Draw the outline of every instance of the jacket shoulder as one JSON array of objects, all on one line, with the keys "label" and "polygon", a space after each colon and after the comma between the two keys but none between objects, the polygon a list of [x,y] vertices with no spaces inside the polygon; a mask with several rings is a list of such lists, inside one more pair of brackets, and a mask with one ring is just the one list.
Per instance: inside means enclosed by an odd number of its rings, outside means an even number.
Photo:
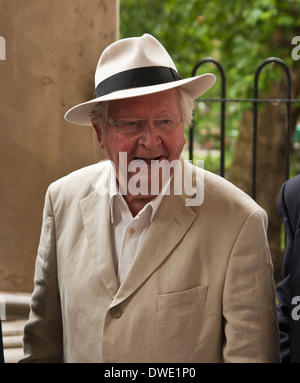
[{"label": "jacket shoulder", "polygon": [[264,211],[263,208],[246,193],[242,190],[229,181],[222,177],[208,171],[204,171],[204,204],[206,204],[213,207],[217,205],[221,207],[223,211],[227,211],[227,207],[231,211],[243,211],[246,215],[250,214],[255,211]]},{"label": "jacket shoulder", "polygon": [[65,176],[51,183],[48,189],[51,194],[65,194],[66,196],[77,195],[81,198],[86,194],[87,194],[92,187],[95,180],[99,180],[99,177],[107,177],[110,166],[110,161],[105,160],[92,165],[76,170]]},{"label": "jacket shoulder", "polygon": [[294,233],[296,228],[300,226],[300,175],[298,175],[292,178],[291,178],[284,183],[279,194],[278,205],[279,212],[283,221],[285,225],[286,230],[290,230],[290,225]]},{"label": "jacket shoulder", "polygon": [[297,201],[298,199],[299,201],[300,191],[300,175],[298,175],[292,178],[291,178],[284,183],[281,190],[281,193],[284,194],[285,199],[293,201],[295,197]]}]

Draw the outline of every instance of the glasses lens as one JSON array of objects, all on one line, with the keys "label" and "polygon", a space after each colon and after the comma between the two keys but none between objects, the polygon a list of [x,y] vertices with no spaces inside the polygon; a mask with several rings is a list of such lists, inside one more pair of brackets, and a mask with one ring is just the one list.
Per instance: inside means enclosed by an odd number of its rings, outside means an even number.
[{"label": "glasses lens", "polygon": [[125,133],[132,134],[137,133],[143,129],[144,123],[145,121],[140,119],[136,119],[130,118],[132,119],[121,119],[116,122],[116,124],[120,131],[121,131]]},{"label": "glasses lens", "polygon": [[168,131],[173,129],[178,125],[178,121],[176,119],[170,118],[163,118],[161,119],[155,119],[153,122],[155,127],[159,129],[164,131],[164,130]]},{"label": "glasses lens", "polygon": [[[146,120],[135,118],[131,118],[129,119],[121,119],[117,120],[109,119],[109,123],[117,127],[120,132],[130,135],[139,134],[143,130],[146,123]],[[182,119],[179,120],[172,117],[164,117],[162,118],[154,119],[152,122],[153,126],[163,132],[168,132],[172,130],[182,123]]]}]

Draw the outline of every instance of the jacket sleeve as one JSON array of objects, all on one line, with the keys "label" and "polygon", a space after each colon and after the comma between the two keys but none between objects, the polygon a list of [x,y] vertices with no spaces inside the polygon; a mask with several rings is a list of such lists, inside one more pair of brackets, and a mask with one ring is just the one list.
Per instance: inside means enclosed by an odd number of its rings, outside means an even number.
[{"label": "jacket sleeve", "polygon": [[285,228],[286,242],[283,270],[284,277],[283,281],[278,284],[276,288],[277,306],[277,312],[280,334],[280,351],[281,361],[286,363],[290,362],[290,349],[289,345],[290,341],[290,329],[289,325],[290,311],[290,304],[291,300],[290,296],[289,283],[290,267],[293,245],[293,233],[287,209],[285,203],[285,192],[286,182],[282,187],[279,195],[278,206],[280,216]]},{"label": "jacket sleeve", "polygon": [[242,226],[233,246],[227,268],[223,296],[223,308],[225,341],[223,356],[225,362],[241,362],[245,363],[258,362],[268,363],[279,362],[279,337],[276,311],[275,288],[273,278],[273,267],[266,234],[267,222],[267,216],[263,209],[258,208],[250,214]]},{"label": "jacket sleeve", "polygon": [[32,294],[29,321],[25,324],[23,341],[24,347],[24,358],[19,362],[63,362],[63,354],[62,323],[57,274],[56,249],[55,221],[54,219],[50,195],[50,190],[48,189],[45,200],[43,219],[40,241],[36,260],[34,282],[34,290]]}]

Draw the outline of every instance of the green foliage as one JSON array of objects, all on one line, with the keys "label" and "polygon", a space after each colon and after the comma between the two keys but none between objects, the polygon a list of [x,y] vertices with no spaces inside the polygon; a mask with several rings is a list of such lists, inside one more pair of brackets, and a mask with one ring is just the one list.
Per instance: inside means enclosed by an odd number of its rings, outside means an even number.
[{"label": "green foliage", "polygon": [[[164,45],[176,64],[178,71],[182,77],[190,77],[195,64],[200,60],[206,57],[212,57],[218,60],[223,67],[226,74],[226,98],[252,98],[254,74],[259,64],[268,57],[278,57],[284,60],[289,67],[300,64],[292,60],[291,55],[293,47],[291,43],[292,37],[300,34],[300,0],[210,0],[120,0],[120,38],[138,36],[147,33],[153,34]],[[200,102],[195,114],[195,142],[203,148],[209,142],[213,148],[219,149],[219,139],[215,132],[220,130],[220,104],[211,102],[204,104]],[[252,107],[251,103],[247,104],[226,104],[226,118],[227,156],[234,150],[236,134],[238,130],[243,108]],[[266,66],[260,73],[260,79],[259,96],[274,81],[278,81],[284,73],[279,64]],[[204,95],[208,98],[220,98],[221,85],[220,74],[215,65],[207,63],[201,66],[196,74],[211,72],[217,75],[217,84]],[[209,158],[207,162],[212,164],[212,169],[216,168],[215,159]]]},{"label": "green foliage", "polygon": [[[259,63],[267,57],[274,56],[282,58],[289,65],[293,64],[291,57],[291,40],[293,36],[300,32],[300,0],[239,0],[217,0],[213,1],[193,0],[120,0],[120,31],[121,37],[137,36],[147,32],[157,37],[167,49],[176,63],[179,73],[184,77],[190,76],[194,65],[202,58],[210,56],[220,61],[224,67],[227,77],[229,97],[247,97],[251,91],[253,76]],[[216,68],[210,66],[210,70],[218,75]],[[274,68],[265,74],[269,76],[274,72]]]}]

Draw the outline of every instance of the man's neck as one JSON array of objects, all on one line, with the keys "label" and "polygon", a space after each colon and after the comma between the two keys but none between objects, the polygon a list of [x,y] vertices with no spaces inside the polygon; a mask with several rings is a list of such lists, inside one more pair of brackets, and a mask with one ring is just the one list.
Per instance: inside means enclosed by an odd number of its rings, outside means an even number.
[{"label": "man's neck", "polygon": [[134,218],[144,207],[144,206],[148,204],[155,196],[134,196],[127,194],[129,195],[123,195],[124,200],[125,200],[132,215]]}]

